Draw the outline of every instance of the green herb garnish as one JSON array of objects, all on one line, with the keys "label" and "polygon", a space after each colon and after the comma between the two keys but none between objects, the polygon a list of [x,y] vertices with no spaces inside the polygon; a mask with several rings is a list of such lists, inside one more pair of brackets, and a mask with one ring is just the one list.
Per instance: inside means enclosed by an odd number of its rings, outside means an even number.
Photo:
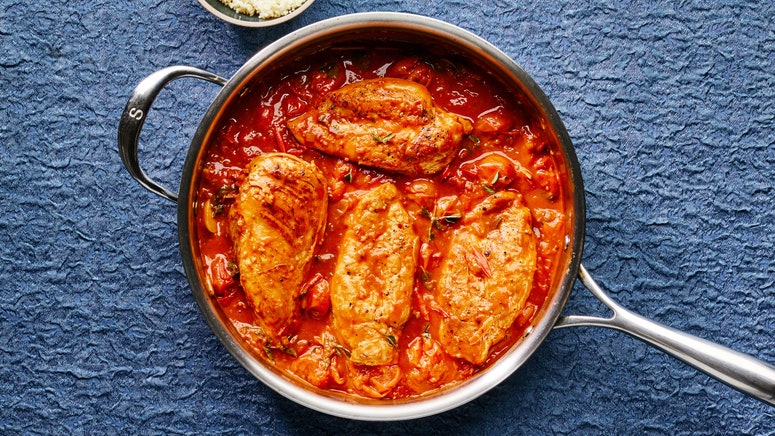
[{"label": "green herb garnish", "polygon": [[447,227],[457,222],[462,216],[458,214],[440,216],[436,216],[436,210],[432,213],[423,207],[421,209],[421,215],[430,220],[430,225],[428,235],[428,241],[432,240],[436,237],[433,231],[434,228],[439,231],[443,231],[447,229]]},{"label": "green herb garnish", "polygon": [[345,347],[337,343],[334,347],[335,352],[338,354],[346,356],[348,359],[351,355],[351,351]]},{"label": "green herb garnish", "polygon": [[453,224],[463,217],[462,216],[458,214],[454,214],[456,215],[448,215],[440,217],[439,216],[439,220],[443,220],[444,221],[448,224]]},{"label": "green herb garnish", "polygon": [[265,353],[271,362],[274,363],[276,362],[274,357],[272,349],[267,345],[263,345],[265,346],[263,348]]},{"label": "green herb garnish", "polygon": [[493,186],[499,181],[500,175],[498,170],[494,176],[491,182],[490,181],[490,186]]},{"label": "green herb garnish", "polygon": [[391,346],[395,349],[397,349],[397,339],[394,335],[390,334],[388,334],[387,336],[386,334],[386,339]]},{"label": "green herb garnish", "polygon": [[225,206],[236,198],[238,191],[238,187],[234,184],[221,186],[214,196],[211,202],[212,214],[214,216],[218,216],[225,210]]},{"label": "green herb garnish", "polygon": [[231,278],[235,280],[239,279],[240,274],[238,265],[233,261],[228,261],[225,266],[226,270],[229,274]]},{"label": "green herb garnish", "polygon": [[428,271],[421,267],[422,271],[420,278],[421,283],[425,283],[429,281],[427,280],[430,280],[430,274]]},{"label": "green herb garnish", "polygon": [[394,134],[393,132],[390,132],[383,136],[378,133],[374,132],[373,134],[372,132],[372,136],[376,142],[383,144],[390,140],[390,138],[392,138]]}]

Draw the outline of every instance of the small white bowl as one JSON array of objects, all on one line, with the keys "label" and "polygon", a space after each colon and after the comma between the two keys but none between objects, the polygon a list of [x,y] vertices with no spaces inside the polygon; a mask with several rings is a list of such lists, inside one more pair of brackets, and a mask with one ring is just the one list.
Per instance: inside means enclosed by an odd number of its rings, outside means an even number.
[{"label": "small white bowl", "polygon": [[301,14],[305,10],[315,1],[313,0],[307,0],[296,9],[285,15],[279,17],[266,19],[261,18],[257,15],[253,16],[237,12],[224,4],[219,0],[198,0],[201,5],[215,16],[233,24],[246,27],[267,27],[279,24],[290,20]]}]

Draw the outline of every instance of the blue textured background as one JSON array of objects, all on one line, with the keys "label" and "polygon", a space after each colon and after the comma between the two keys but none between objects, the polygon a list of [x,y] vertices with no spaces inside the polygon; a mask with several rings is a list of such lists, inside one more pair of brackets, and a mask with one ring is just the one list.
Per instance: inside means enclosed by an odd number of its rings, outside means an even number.
[{"label": "blue textured background", "polygon": [[[206,326],[189,291],[177,249],[175,206],[141,189],[123,169],[116,148],[117,123],[130,92],[141,78],[171,64],[189,64],[229,77],[259,48],[304,24],[346,13],[377,10],[421,13],[459,25],[495,43],[531,73],[557,107],[577,148],[587,191],[588,229],[583,263],[621,305],[654,319],[775,363],[775,32],[773,2],[696,2],[672,6],[632,3],[605,6],[586,2],[546,3],[494,0],[355,0],[319,0],[298,19],[271,29],[243,29],[218,21],[192,0],[37,1],[0,0],[0,433],[209,433],[470,434],[775,434],[775,408],[747,397],[624,334],[595,327],[556,330],[517,373],[490,393],[456,410],[420,420],[387,424],[346,421],[303,409],[266,388],[232,359]],[[176,190],[187,143],[218,87],[187,78],[162,91],[141,137],[141,160],[151,176]],[[566,310],[573,313],[605,314],[600,305],[578,284]]]}]

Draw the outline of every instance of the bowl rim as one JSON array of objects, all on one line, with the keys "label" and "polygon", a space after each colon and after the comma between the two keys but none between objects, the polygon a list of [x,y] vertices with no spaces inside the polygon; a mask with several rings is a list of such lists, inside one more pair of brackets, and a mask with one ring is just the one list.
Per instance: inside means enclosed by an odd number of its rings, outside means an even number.
[{"label": "bowl rim", "polygon": [[263,19],[257,16],[252,16],[238,12],[230,8],[219,0],[197,0],[209,12],[219,18],[229,23],[240,26],[253,28],[268,27],[280,24],[291,20],[302,13],[313,4],[315,0],[306,0],[297,8],[282,16],[268,19]]},{"label": "bowl rim", "polygon": [[[194,297],[210,328],[241,365],[267,386],[281,395],[305,407],[334,416],[365,421],[392,421],[414,419],[438,414],[460,406],[482,395],[502,382],[522,366],[549,334],[565,306],[577,277],[583,245],[585,221],[584,191],[577,157],[564,125],[548,98],[528,74],[506,54],[482,38],[457,26],[436,19],[414,14],[393,12],[366,12],[340,16],[316,22],[291,33],[260,50],[235,73],[211,104],[196,131],[189,150],[181,179],[178,206],[178,225],[180,249],[185,271]],[[370,28],[416,32],[443,39],[449,44],[478,54],[488,64],[497,65],[514,77],[515,85],[525,87],[524,91],[551,124],[566,163],[570,217],[569,222],[567,254],[558,269],[554,292],[549,295],[532,331],[489,367],[459,385],[405,401],[398,400],[387,403],[383,400],[361,401],[331,394],[302,385],[275,369],[264,365],[243,347],[223,323],[223,315],[203,288],[204,277],[200,277],[201,267],[195,240],[193,204],[198,175],[198,163],[205,150],[214,122],[228,105],[261,70],[276,60],[285,58],[316,43],[330,41],[338,35],[344,35]]]}]

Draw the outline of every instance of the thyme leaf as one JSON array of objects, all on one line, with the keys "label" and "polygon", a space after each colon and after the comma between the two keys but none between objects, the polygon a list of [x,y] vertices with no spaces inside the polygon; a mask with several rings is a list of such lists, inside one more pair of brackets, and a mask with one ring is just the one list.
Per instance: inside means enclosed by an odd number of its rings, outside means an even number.
[{"label": "thyme leaf", "polygon": [[222,214],[225,209],[225,206],[230,203],[236,198],[238,191],[238,187],[234,184],[222,185],[214,196],[211,202],[212,214],[214,217]]},{"label": "thyme leaf", "polygon": [[425,283],[429,281],[431,276],[429,272],[430,271],[428,271],[421,267],[422,271],[420,278],[421,283]]},{"label": "thyme leaf", "polygon": [[274,363],[276,362],[273,353],[273,351],[268,345],[264,345],[264,351],[271,362]]},{"label": "thyme leaf", "polygon": [[336,352],[341,355],[343,355],[342,354],[348,358],[351,356],[351,351],[347,348],[337,343],[334,347],[335,352]]},{"label": "thyme leaf", "polygon": [[499,171],[497,171],[494,176],[491,182],[490,181],[490,186],[494,186],[499,180],[500,176]]},{"label": "thyme leaf", "polygon": [[386,334],[386,339],[391,346],[395,349],[397,349],[397,339],[394,335],[390,334],[388,334],[387,336]]},{"label": "thyme leaf", "polygon": [[373,131],[372,136],[376,142],[383,144],[390,140],[390,138],[392,138],[394,134],[393,132],[390,132],[384,135],[380,135],[379,133]]},{"label": "thyme leaf", "polygon": [[428,233],[428,240],[431,241],[436,237],[433,231],[434,228],[439,231],[443,231],[447,229],[447,227],[455,223],[463,217],[459,214],[454,214],[441,216],[437,216],[435,207],[433,213],[429,212],[426,208],[422,207],[421,210],[421,215],[430,220],[430,225]]},{"label": "thyme leaf", "polygon": [[439,220],[443,220],[444,221],[448,224],[453,224],[463,217],[462,216],[458,214],[454,214],[456,215],[448,215],[440,217],[439,216]]},{"label": "thyme leaf", "polygon": [[226,264],[226,269],[232,278],[233,279],[238,279],[240,274],[238,265],[233,261],[228,261]]}]

